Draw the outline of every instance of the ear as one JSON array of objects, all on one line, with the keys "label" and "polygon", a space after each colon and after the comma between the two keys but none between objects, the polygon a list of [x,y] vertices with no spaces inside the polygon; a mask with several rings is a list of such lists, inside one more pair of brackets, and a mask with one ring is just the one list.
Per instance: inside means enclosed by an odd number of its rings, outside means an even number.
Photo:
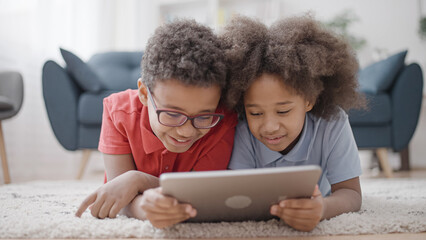
[{"label": "ear", "polygon": [[141,78],[139,78],[137,83],[138,85],[138,95],[140,100],[143,105],[147,106],[148,95],[146,85],[142,82]]},{"label": "ear", "polygon": [[305,103],[305,112],[307,112],[311,111],[315,103],[316,102],[312,103],[311,101],[306,100]]}]

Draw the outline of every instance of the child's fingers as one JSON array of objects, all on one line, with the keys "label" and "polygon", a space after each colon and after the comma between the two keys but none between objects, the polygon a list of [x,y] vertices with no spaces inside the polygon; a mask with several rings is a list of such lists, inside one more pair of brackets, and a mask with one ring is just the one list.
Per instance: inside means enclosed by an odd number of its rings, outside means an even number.
[{"label": "child's fingers", "polygon": [[322,196],[322,193],[320,192],[318,184],[315,186],[315,187],[314,191],[312,195],[312,197],[315,197]]},{"label": "child's fingers", "polygon": [[93,217],[99,218],[99,212],[105,201],[105,196],[99,196],[98,194],[96,201],[92,204],[91,209],[91,213]]},{"label": "child's fingers", "polygon": [[311,209],[316,207],[316,202],[311,199],[307,199],[303,198],[305,199],[290,199],[282,201],[279,203],[280,207],[300,209]]},{"label": "child's fingers", "polygon": [[196,212],[196,211],[191,205],[187,204],[178,204],[175,206],[169,207],[167,208],[159,207],[156,205],[146,205],[142,208],[146,211],[150,211],[151,213],[158,214],[162,214],[171,216],[172,215],[186,215],[195,216]]},{"label": "child's fingers", "polygon": [[155,203],[158,207],[163,208],[170,208],[178,205],[178,201],[174,198],[170,197],[167,197],[163,195],[161,195],[162,197],[157,198],[157,201]]},{"label": "child's fingers", "polygon": [[153,221],[166,221],[172,219],[186,219],[191,217],[195,217],[197,213],[197,211],[188,204],[179,204],[178,206],[171,208],[168,210],[164,211],[164,209],[160,208],[161,209],[158,208],[146,209],[145,212],[148,220]]},{"label": "child's fingers", "polygon": [[315,213],[315,212],[310,209],[300,209],[284,208],[282,211],[282,215],[289,218],[308,219],[316,219],[318,218]]},{"label": "child's fingers", "polygon": [[108,216],[111,218],[115,218],[120,211],[121,209],[118,203],[116,201],[111,208]]},{"label": "child's fingers", "polygon": [[95,201],[97,197],[97,194],[98,193],[94,192],[84,199],[83,201],[80,205],[75,215],[78,217],[82,217],[81,216],[88,207]]},{"label": "child's fingers", "polygon": [[270,211],[271,215],[277,216],[281,218],[282,212],[282,208],[278,206],[280,205],[276,204],[274,206],[273,204],[270,208]]},{"label": "child's fingers", "polygon": [[152,189],[145,191],[143,194],[144,197],[146,202],[149,202],[154,204],[158,206],[158,207],[167,208],[174,206],[176,206],[178,203],[176,199],[174,198],[165,196],[162,194],[161,193],[160,189]]},{"label": "child's fingers", "polygon": [[282,218],[287,224],[296,229],[302,231],[310,231],[314,229],[317,224],[317,222],[307,219],[293,218],[289,217],[286,217]]},{"label": "child's fingers", "polygon": [[161,214],[149,212],[145,212],[146,214],[147,219],[152,222],[163,221],[169,221],[178,219],[178,220],[182,221],[191,217],[189,215],[185,213],[175,214]]},{"label": "child's fingers", "polygon": [[98,218],[103,219],[110,216],[109,215],[110,210],[114,203],[114,201],[110,200],[106,199],[100,208],[98,215]]},{"label": "child's fingers", "polygon": [[184,221],[188,219],[190,217],[186,217],[182,218],[177,218],[164,220],[150,221],[153,226],[157,228],[163,228],[168,227],[173,225]]}]

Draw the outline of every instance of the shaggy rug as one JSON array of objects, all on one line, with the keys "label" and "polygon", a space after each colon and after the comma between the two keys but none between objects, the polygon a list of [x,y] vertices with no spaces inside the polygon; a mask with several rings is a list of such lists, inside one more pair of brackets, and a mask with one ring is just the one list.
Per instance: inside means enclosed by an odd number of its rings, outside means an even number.
[{"label": "shaggy rug", "polygon": [[4,185],[0,187],[0,238],[230,238],[294,236],[359,234],[413,233],[426,231],[426,179],[415,180],[405,179],[362,179],[363,199],[362,209],[356,213],[343,214],[329,220],[322,221],[313,231],[308,233],[296,231],[279,221],[255,222],[251,221],[230,223],[184,223],[162,230],[154,228],[148,221],[142,221],[121,216],[115,219],[100,220],[92,217],[87,210],[81,218],[76,218],[74,214],[82,200],[90,193],[99,187],[100,183],[80,181],[39,181],[20,184]]}]

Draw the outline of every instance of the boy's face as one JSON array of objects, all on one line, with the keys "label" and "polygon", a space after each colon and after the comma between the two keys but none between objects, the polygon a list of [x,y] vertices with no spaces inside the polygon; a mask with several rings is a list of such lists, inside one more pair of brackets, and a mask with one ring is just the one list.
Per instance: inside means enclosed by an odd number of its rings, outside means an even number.
[{"label": "boy's face", "polygon": [[250,130],[255,137],[270,149],[274,151],[281,151],[286,150],[289,145],[294,146],[293,142],[297,140],[304,126],[305,114],[312,109],[312,105],[296,92],[285,85],[278,75],[264,74],[254,81],[245,94],[244,101],[246,116]]},{"label": "boy's face", "polygon": [[[181,112],[189,116],[193,116],[198,114],[211,113],[215,113],[217,107],[220,99],[221,91],[220,87],[216,85],[209,87],[188,86],[174,79],[157,82],[155,87],[151,89],[152,97],[156,105],[157,109],[164,109]],[[141,101],[148,109],[150,125],[154,134],[158,137],[167,149],[172,152],[181,153],[186,151],[199,139],[208,133],[209,129],[202,129],[194,128],[190,120],[178,127],[171,127],[165,126],[159,123],[157,114],[152,103],[149,99],[147,87],[139,79],[138,83],[139,93],[139,97]]]}]

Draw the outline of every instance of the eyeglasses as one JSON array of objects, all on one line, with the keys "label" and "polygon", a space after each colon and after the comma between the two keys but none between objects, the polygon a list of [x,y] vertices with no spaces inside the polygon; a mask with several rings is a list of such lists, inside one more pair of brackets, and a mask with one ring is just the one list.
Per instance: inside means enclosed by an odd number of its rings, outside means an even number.
[{"label": "eyeglasses", "polygon": [[156,111],[159,123],[165,126],[172,127],[178,127],[183,125],[189,120],[190,120],[194,128],[203,129],[208,129],[213,127],[218,124],[220,120],[224,118],[224,114],[214,113],[210,113],[200,114],[193,116],[189,116],[179,111],[166,109],[158,109],[155,103],[150,90],[147,86],[148,97],[149,97],[151,101],[155,111]]}]

